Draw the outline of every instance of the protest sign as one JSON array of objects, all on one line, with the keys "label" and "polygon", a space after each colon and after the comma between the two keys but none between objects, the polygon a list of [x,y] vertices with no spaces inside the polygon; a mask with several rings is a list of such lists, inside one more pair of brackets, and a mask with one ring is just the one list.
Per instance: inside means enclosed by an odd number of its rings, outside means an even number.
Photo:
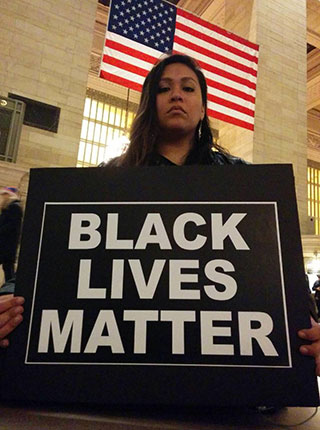
[{"label": "protest sign", "polygon": [[[7,357],[2,386],[7,398],[17,399],[116,404],[247,405],[269,404],[300,405],[319,404],[313,360],[300,355],[297,330],[310,325],[291,166],[236,166],[160,168],[36,169],[32,172],[27,206],[18,276],[17,293],[26,296],[26,320],[16,333]],[[65,386],[66,377],[71,388]]]}]

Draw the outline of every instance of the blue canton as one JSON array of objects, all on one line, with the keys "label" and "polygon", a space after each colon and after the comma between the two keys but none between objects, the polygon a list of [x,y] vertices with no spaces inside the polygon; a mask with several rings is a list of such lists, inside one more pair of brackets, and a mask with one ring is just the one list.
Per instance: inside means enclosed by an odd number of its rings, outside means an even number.
[{"label": "blue canton", "polygon": [[164,52],[172,50],[176,18],[176,8],[168,3],[160,0],[112,0],[109,17],[108,31],[112,32],[159,51]]}]

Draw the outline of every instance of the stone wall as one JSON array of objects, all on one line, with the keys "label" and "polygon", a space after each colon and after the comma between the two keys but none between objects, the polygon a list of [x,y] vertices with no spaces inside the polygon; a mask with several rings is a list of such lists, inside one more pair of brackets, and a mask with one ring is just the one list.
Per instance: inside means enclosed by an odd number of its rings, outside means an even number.
[{"label": "stone wall", "polygon": [[301,229],[304,233],[307,229],[307,125],[306,92],[306,3],[299,0],[293,0],[286,2],[279,0],[271,0],[266,2],[257,0],[243,0],[236,2],[229,0],[225,0],[225,28],[260,45],[256,101],[255,126],[254,133],[227,125],[222,124],[220,130],[221,144],[226,147],[233,153],[257,164],[262,163],[289,163],[293,164]]},{"label": "stone wall", "polygon": [[0,5],[0,81],[1,95],[6,97],[10,92],[61,108],[59,127],[57,133],[42,130],[24,125],[22,131],[17,160],[17,164],[31,166],[75,166],[77,156],[88,73],[94,23],[98,0],[1,0]]}]

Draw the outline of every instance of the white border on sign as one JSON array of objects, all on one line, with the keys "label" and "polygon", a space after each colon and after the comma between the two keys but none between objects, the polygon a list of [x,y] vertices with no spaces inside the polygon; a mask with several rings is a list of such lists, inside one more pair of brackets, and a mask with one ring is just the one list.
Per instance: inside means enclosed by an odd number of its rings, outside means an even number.
[{"label": "white border on sign", "polygon": [[[29,326],[28,338],[25,359],[25,364],[49,365],[98,365],[144,366],[168,366],[173,367],[177,366],[190,367],[205,367],[260,368],[292,368],[291,346],[290,345],[289,331],[284,280],[279,224],[278,211],[277,202],[239,202],[235,201],[223,202],[205,201],[203,202],[191,201],[166,202],[162,201],[153,202],[148,202],[44,202],[40,237],[38,254],[34,287]],[[288,365],[236,365],[225,364],[181,363],[129,363],[113,362],[109,363],[77,362],[34,362],[28,361],[28,357],[31,335],[38,276],[44,226],[45,221],[46,207],[50,205],[101,205],[172,205],[170,204],[181,205],[185,205],[189,204],[196,205],[231,205],[274,205],[278,247],[279,263],[281,283],[283,298],[283,309],[285,320],[285,327],[287,343],[288,359]]]}]

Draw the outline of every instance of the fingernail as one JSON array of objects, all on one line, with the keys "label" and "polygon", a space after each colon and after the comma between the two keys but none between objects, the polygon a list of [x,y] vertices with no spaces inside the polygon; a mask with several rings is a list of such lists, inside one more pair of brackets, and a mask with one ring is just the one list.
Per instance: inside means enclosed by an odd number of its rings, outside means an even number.
[{"label": "fingernail", "polygon": [[307,336],[305,332],[301,331],[298,332],[299,337],[304,338],[304,339],[308,337]]},{"label": "fingernail", "polygon": [[25,300],[23,297],[17,297],[15,301],[17,305],[21,305],[24,304]]},{"label": "fingernail", "polygon": [[302,346],[300,349],[300,352],[303,354],[308,354],[308,349],[307,348]]},{"label": "fingernail", "polygon": [[14,314],[19,314],[23,313],[24,309],[22,306],[15,306],[13,309]]},{"label": "fingernail", "polygon": [[14,325],[15,324],[19,324],[23,319],[22,315],[20,315],[16,316],[13,320]]}]

